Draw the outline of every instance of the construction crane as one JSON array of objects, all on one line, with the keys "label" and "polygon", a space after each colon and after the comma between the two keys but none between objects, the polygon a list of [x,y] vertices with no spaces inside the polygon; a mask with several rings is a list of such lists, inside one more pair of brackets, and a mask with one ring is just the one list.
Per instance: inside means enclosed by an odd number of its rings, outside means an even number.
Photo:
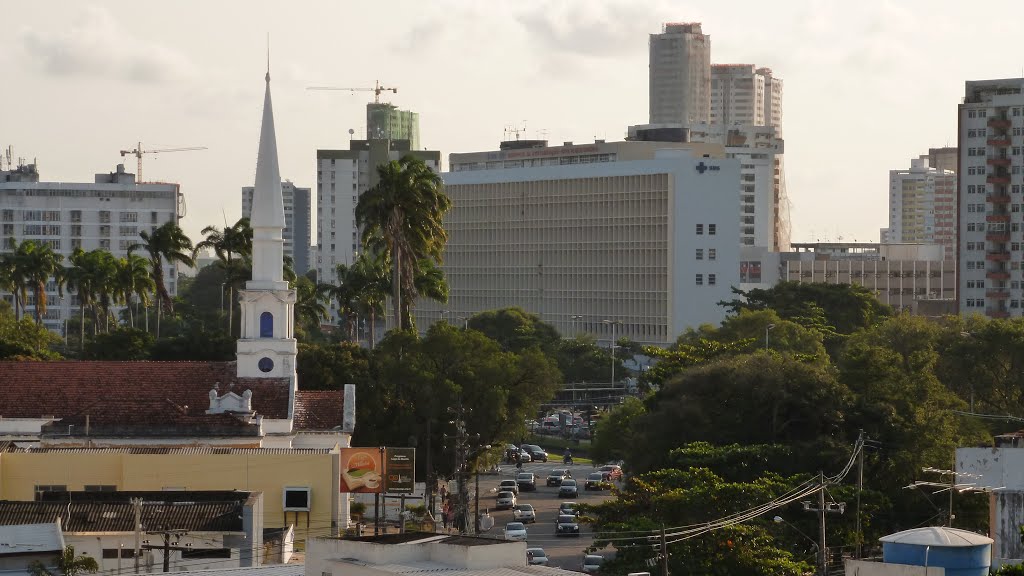
[{"label": "construction crane", "polygon": [[142,156],[145,154],[150,154],[185,151],[206,150],[206,147],[190,147],[163,149],[144,150],[140,141],[134,150],[120,150],[120,154],[122,158],[128,155],[134,155],[137,159],[136,183],[142,183]]},{"label": "construction crane", "polygon": [[397,94],[397,88],[391,88],[382,86],[378,80],[373,88],[355,88],[333,87],[307,87],[307,90],[320,90],[341,91],[362,92],[366,92],[373,91],[375,96],[374,103],[379,103],[380,94],[388,91]]}]

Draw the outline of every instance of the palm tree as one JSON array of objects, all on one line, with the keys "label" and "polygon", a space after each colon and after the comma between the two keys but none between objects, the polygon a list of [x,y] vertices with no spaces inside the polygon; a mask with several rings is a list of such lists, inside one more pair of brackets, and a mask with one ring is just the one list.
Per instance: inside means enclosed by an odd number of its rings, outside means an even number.
[{"label": "palm tree", "polygon": [[357,303],[358,311],[369,318],[369,348],[373,349],[376,339],[375,329],[377,314],[384,314],[384,308],[387,296],[391,289],[391,282],[388,271],[388,265],[383,258],[370,256],[362,252],[352,266],[354,270],[353,279],[358,291]]},{"label": "palm tree", "polygon": [[15,266],[24,282],[23,286],[31,286],[35,300],[34,311],[35,320],[37,325],[42,324],[42,316],[46,313],[48,301],[46,290],[48,282],[57,275],[63,256],[52,251],[49,245],[44,243],[38,243],[30,240],[20,243],[15,253]]},{"label": "palm tree", "polygon": [[[15,319],[19,318],[19,306],[18,289],[19,283],[15,277],[15,261],[13,253],[4,253],[0,255],[0,290],[11,292],[13,295]],[[12,238],[9,242],[14,242]]]},{"label": "palm tree", "polygon": [[356,333],[355,316],[357,312],[358,299],[359,295],[358,282],[354,267],[344,264],[338,264],[336,270],[337,284],[327,286],[326,291],[330,298],[337,301],[339,309],[339,317],[345,325],[349,340],[354,342]]},{"label": "palm tree", "polygon": [[402,300],[403,292],[410,299],[416,296],[413,277],[417,261],[426,257],[441,264],[447,236],[442,223],[443,216],[452,204],[444,193],[442,179],[421,160],[411,155],[406,155],[399,160],[380,165],[377,169],[379,179],[378,184],[360,196],[356,211],[356,221],[363,230],[362,239],[365,248],[382,253],[392,263],[392,290],[395,326],[399,329],[409,327],[402,322]]},{"label": "palm tree", "polygon": [[[448,303],[449,289],[444,272],[429,258],[418,260],[414,278],[414,285],[417,294],[443,304]],[[406,308],[403,313],[410,326],[414,324],[410,309]]]},{"label": "palm tree", "polygon": [[6,243],[8,251],[3,256],[3,264],[0,268],[0,285],[3,289],[11,291],[14,297],[14,310],[16,319],[20,319],[23,315],[27,298],[27,282],[25,265],[22,257],[23,247],[12,237],[7,239]]},{"label": "palm tree", "polygon": [[194,266],[194,259],[190,253],[192,249],[192,242],[174,221],[168,222],[149,233],[145,231],[139,232],[143,242],[132,246],[129,250],[129,254],[138,249],[143,249],[149,254],[151,266],[152,277],[156,287],[157,301],[157,318],[156,335],[159,339],[161,312],[162,308],[169,313],[173,313],[173,303],[164,283],[163,267],[165,259],[170,264],[182,263],[188,266]]},{"label": "palm tree", "polygon": [[99,565],[95,559],[87,555],[76,556],[74,546],[67,546],[60,555],[55,558],[54,563],[57,569],[57,573],[52,572],[41,562],[37,560],[30,563],[28,569],[29,573],[33,576],[78,576],[84,574],[89,574],[99,572]]},{"label": "palm tree", "polygon": [[328,311],[325,305],[327,291],[329,287],[322,285],[317,285],[307,278],[303,277],[295,281],[296,297],[294,313],[299,323],[319,326],[320,320],[328,316]]},{"label": "palm tree", "polygon": [[80,307],[80,349],[84,349],[85,320],[85,308],[91,301],[93,293],[93,282],[89,260],[89,253],[77,247],[69,259],[71,265],[64,273],[68,290],[75,291],[79,299]]},{"label": "palm tree", "polygon": [[213,225],[202,229],[205,239],[196,244],[192,254],[193,261],[200,250],[208,248],[212,249],[218,258],[219,264],[227,271],[229,295],[228,319],[229,333],[233,331],[234,288],[238,278],[238,274],[232,274],[234,260],[240,258],[251,268],[251,261],[253,246],[253,232],[248,218],[242,218],[232,226],[219,229]]},{"label": "palm tree", "polygon": [[114,292],[118,301],[124,303],[128,310],[130,327],[135,327],[135,320],[133,308],[133,300],[135,296],[139,296],[139,301],[146,307],[149,303],[149,295],[156,287],[151,275],[148,261],[143,257],[133,254],[128,255],[117,260],[114,284]]}]

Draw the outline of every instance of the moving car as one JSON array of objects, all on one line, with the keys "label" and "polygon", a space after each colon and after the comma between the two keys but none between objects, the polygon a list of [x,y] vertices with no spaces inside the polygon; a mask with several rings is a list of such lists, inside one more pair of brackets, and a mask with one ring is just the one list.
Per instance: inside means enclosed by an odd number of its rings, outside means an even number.
[{"label": "moving car", "polygon": [[506,524],[504,531],[505,540],[522,541],[527,540],[527,531],[525,525],[521,522],[511,522]]},{"label": "moving car", "polygon": [[523,463],[529,463],[533,461],[532,456],[530,452],[524,449],[520,449],[519,456],[519,461]]},{"label": "moving car", "polygon": [[575,502],[561,502],[558,512],[559,515],[566,514],[574,515],[578,515],[578,504]]},{"label": "moving car", "polygon": [[536,522],[536,514],[533,505],[529,504],[524,504],[520,505],[516,505],[513,509],[513,516],[515,520],[527,523]]},{"label": "moving car", "polygon": [[603,472],[595,472],[588,475],[584,487],[585,490],[602,490],[611,489],[611,485]]},{"label": "moving car", "polygon": [[561,514],[556,518],[556,536],[580,536],[580,528],[575,515]]},{"label": "moving car", "polygon": [[534,548],[527,548],[527,557],[529,565],[539,565],[546,566],[549,564],[549,560],[543,548],[536,547]]},{"label": "moving car", "polygon": [[513,493],[517,495],[519,494],[519,488],[516,480],[507,479],[500,482],[498,488],[499,491],[508,491]]},{"label": "moving car", "polygon": [[521,491],[534,491],[537,489],[536,484],[536,479],[534,474],[530,472],[522,472],[516,475],[516,483]]},{"label": "moving car", "polygon": [[568,469],[560,468],[551,470],[547,478],[546,485],[550,487],[553,486],[559,486],[563,480],[572,478],[570,471]]},{"label": "moving car", "polygon": [[560,484],[558,493],[558,497],[563,497],[574,498],[578,496],[578,491],[577,482],[573,479],[565,479]]},{"label": "moving car", "polygon": [[497,493],[496,506],[497,510],[513,509],[517,503],[516,495],[509,491],[501,491]]},{"label": "moving car", "polygon": [[622,475],[622,471],[620,466],[612,464],[608,464],[600,467],[598,470],[608,475],[607,479],[614,481],[621,479]]},{"label": "moving car", "polygon": [[548,453],[539,446],[535,445],[524,444],[520,447],[529,453],[533,462],[548,462]]},{"label": "moving car", "polygon": [[584,573],[594,573],[598,572],[603,562],[604,558],[599,555],[588,555],[590,554],[584,556],[581,568]]}]

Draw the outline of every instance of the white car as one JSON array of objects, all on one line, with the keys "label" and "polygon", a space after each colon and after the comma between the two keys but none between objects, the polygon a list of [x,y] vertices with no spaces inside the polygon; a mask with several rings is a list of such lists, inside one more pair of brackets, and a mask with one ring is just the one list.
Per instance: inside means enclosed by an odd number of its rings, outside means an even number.
[{"label": "white car", "polygon": [[543,548],[527,548],[526,552],[527,552],[528,563],[531,565],[539,565],[546,566],[549,564],[549,560]]},{"label": "white car", "polygon": [[509,491],[502,491],[497,493],[496,504],[496,509],[501,510],[516,508],[517,503],[515,494]]},{"label": "white car", "polygon": [[582,564],[582,571],[586,573],[596,573],[600,568],[604,560],[603,556],[597,555],[588,555],[590,554],[584,556]]},{"label": "white car", "polygon": [[521,522],[509,522],[504,529],[504,536],[505,540],[516,541],[527,541],[527,530],[525,525]]},{"label": "white car", "polygon": [[522,504],[514,507],[513,516],[515,520],[527,523],[536,522],[536,514],[534,508],[531,504]]}]

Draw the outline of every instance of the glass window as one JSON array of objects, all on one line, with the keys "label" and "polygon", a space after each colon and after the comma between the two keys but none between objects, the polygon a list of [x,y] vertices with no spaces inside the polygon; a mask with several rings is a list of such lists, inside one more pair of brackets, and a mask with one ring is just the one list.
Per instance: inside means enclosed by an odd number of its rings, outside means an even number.
[{"label": "glass window", "polygon": [[263,312],[260,317],[260,338],[273,338],[273,315],[269,312]]}]

